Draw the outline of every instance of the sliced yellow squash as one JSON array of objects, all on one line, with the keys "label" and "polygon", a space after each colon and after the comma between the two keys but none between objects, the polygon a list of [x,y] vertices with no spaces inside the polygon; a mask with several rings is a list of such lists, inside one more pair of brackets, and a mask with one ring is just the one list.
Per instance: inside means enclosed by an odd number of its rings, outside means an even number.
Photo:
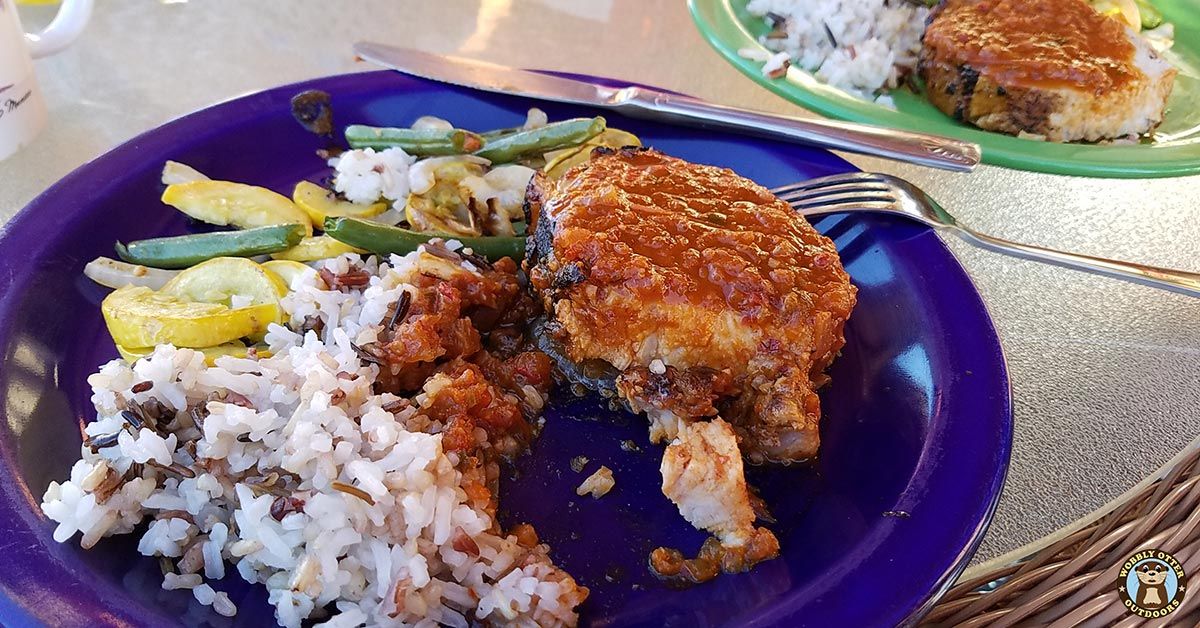
[{"label": "sliced yellow squash", "polygon": [[212,259],[182,271],[164,285],[160,292],[186,301],[219,304],[230,307],[233,296],[247,297],[252,305],[275,304],[289,291],[288,285],[280,276],[247,258],[221,257]]},{"label": "sliced yellow squash", "polygon": [[343,243],[327,235],[304,237],[297,245],[285,250],[271,255],[274,260],[288,260],[298,262],[308,262],[335,257],[347,253],[363,254],[365,251]]},{"label": "sliced yellow squash", "polygon": [[[264,358],[272,356],[270,350],[264,345],[257,345],[249,348],[240,342],[230,342],[221,345],[194,349],[204,354],[206,364],[213,367],[217,358],[228,356],[239,358],[247,358],[251,348],[255,349],[255,357]],[[121,357],[127,362],[132,363],[153,353],[156,347],[143,347],[129,348],[118,344],[116,347]]]},{"label": "sliced yellow squash", "polygon": [[358,204],[338,199],[330,190],[308,181],[301,181],[296,186],[293,192],[293,202],[309,216],[314,225],[323,225],[326,217],[331,216],[343,216],[359,218],[366,218],[378,215],[386,211],[388,207],[387,203],[379,202],[368,205]]},{"label": "sliced yellow squash", "polygon": [[233,309],[219,303],[194,302],[143,287],[126,286],[113,292],[102,302],[101,309],[110,333],[116,344],[128,347],[151,347],[166,343],[182,347],[199,348],[219,345],[245,337],[263,336],[268,325],[280,319],[281,310],[277,303],[268,303]]},{"label": "sliced yellow squash", "polygon": [[483,232],[472,206],[472,190],[462,183],[470,177],[480,177],[486,173],[482,164],[464,159],[448,158],[430,166],[434,184],[422,193],[410,193],[405,204],[405,217],[413,231],[439,233],[457,236],[480,236]]},{"label": "sliced yellow squash", "polygon": [[569,169],[586,161],[590,158],[592,150],[597,147],[621,148],[627,146],[641,146],[640,138],[633,134],[616,128],[608,128],[581,145],[550,152],[545,154],[546,162],[543,170],[547,177],[554,179],[560,177]]},{"label": "sliced yellow squash", "polygon": [[282,260],[276,259],[262,263],[261,266],[277,275],[290,287],[293,283],[295,278],[312,269],[308,266],[300,262],[291,260]]},{"label": "sliced yellow squash", "polygon": [[227,181],[207,180],[198,180],[170,185],[165,190],[161,200],[193,218],[215,225],[229,225],[241,228],[250,228],[281,224],[300,224],[304,226],[307,234],[312,235],[313,224],[308,215],[286,197],[265,188]]}]

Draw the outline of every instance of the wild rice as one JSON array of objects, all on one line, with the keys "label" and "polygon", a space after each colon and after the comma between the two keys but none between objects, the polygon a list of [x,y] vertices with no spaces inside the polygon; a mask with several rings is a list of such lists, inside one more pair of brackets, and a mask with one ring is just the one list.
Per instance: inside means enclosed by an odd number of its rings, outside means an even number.
[{"label": "wild rice", "polygon": [[[247,581],[263,583],[280,625],[297,627],[323,609],[332,611],[324,625],[428,624],[573,625],[587,591],[553,564],[532,528],[519,527],[504,535],[485,502],[468,498],[458,456],[443,450],[441,425],[421,415],[419,403],[372,390],[380,369],[371,350],[393,309],[421,274],[420,253],[386,261],[346,256],[319,263],[320,269],[341,278],[359,268],[368,278],[330,290],[315,272],[302,276],[282,303],[291,327],[272,326],[266,339],[273,355],[262,359],[222,357],[209,367],[200,352],[164,346],[131,365],[116,359],[89,377],[97,418],[85,426],[86,440],[67,480],[49,484],[41,508],[57,525],[53,537],[63,543],[80,532],[85,549],[104,536],[129,533],[149,519],[138,545],[139,552],[175,563],[162,582],[166,589],[190,589],[196,600],[229,617],[238,610],[230,599],[203,581],[222,577],[228,563]],[[122,397],[136,386],[142,395],[152,388],[158,398],[132,403]],[[141,426],[122,413],[130,410]]]},{"label": "wild rice", "polygon": [[741,56],[764,63],[763,73],[776,79],[787,72],[787,61],[810,73],[823,82],[865,99],[889,104],[891,98],[882,91],[898,86],[903,78],[914,69],[929,8],[902,0],[750,0],[746,6],[748,12],[765,18],[773,26],[771,33],[760,39],[760,43],[775,54],[767,57],[760,48],[738,51]]}]

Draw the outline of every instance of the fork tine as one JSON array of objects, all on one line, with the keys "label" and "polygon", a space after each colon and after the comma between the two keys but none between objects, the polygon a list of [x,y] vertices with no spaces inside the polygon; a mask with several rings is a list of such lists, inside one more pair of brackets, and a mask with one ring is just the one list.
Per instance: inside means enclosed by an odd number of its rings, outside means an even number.
[{"label": "fork tine", "polygon": [[797,190],[778,195],[779,198],[787,202],[817,199],[823,197],[850,194],[863,194],[881,196],[894,197],[894,189],[882,183],[845,183],[805,190]]},{"label": "fork tine", "polygon": [[850,212],[858,210],[871,210],[883,212],[893,211],[894,207],[891,202],[877,202],[847,203],[841,203],[826,205],[820,205],[812,207],[801,207],[793,206],[794,210],[801,215],[813,220],[832,214],[836,214],[840,212]]},{"label": "fork tine", "polygon": [[888,209],[894,206],[895,200],[892,196],[873,194],[848,193],[821,197],[814,199],[804,199],[789,201],[790,206],[801,211],[813,209],[827,210],[833,207],[871,207],[875,209]]},{"label": "fork tine", "polygon": [[793,192],[816,189],[846,183],[882,183],[886,185],[886,181],[874,173],[860,172],[852,172],[818,178],[794,183],[772,189],[771,192],[779,196]]}]

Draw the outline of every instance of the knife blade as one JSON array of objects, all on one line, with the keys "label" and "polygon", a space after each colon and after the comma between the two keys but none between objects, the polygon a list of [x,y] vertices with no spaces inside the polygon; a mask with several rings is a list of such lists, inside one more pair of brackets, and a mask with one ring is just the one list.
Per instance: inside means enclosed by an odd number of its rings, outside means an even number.
[{"label": "knife blade", "polygon": [[359,42],[354,45],[354,52],[364,60],[414,76],[490,92],[611,109],[628,116],[709,128],[716,128],[821,147],[887,158],[925,166],[963,172],[972,171],[980,161],[980,147],[976,144],[946,137],[855,123],[779,115],[726,106],[639,86],[609,87],[563,77],[507,67],[483,61],[435,54],[370,42]]}]

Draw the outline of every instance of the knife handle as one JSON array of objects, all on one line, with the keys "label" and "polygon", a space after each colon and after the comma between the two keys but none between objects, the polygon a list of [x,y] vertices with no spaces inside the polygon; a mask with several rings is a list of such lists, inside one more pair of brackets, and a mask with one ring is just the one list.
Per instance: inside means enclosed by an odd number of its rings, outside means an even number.
[{"label": "knife handle", "polygon": [[940,136],[855,123],[779,115],[726,106],[639,87],[629,87],[619,91],[611,101],[614,108],[633,117],[666,120],[686,125],[732,130],[754,135],[897,160],[951,171],[970,172],[980,162],[980,147],[976,144]]}]

